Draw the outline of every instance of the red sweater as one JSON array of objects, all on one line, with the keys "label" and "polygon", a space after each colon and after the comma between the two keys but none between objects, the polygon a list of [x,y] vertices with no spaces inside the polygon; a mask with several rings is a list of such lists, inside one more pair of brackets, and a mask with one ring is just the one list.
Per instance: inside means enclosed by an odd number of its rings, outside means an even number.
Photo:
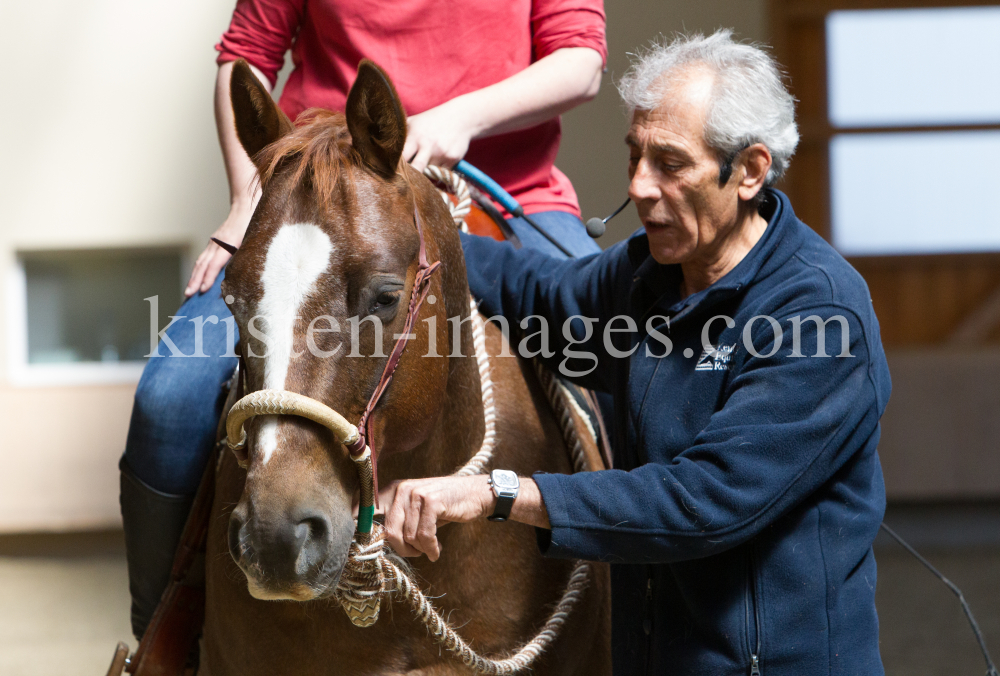
[{"label": "red sweater", "polygon": [[[294,66],[278,104],[293,119],[310,106],[342,111],[360,59],[368,57],[389,72],[409,116],[507,78],[561,47],[590,47],[606,58],[604,0],[395,0],[388,2],[355,0],[238,0],[230,26],[217,46],[220,64],[242,57],[262,71],[273,83],[290,47]],[[472,141],[465,159],[494,178],[531,213],[555,209],[580,215],[576,194],[568,178],[554,166],[561,135],[560,119],[556,118],[530,128]]]}]

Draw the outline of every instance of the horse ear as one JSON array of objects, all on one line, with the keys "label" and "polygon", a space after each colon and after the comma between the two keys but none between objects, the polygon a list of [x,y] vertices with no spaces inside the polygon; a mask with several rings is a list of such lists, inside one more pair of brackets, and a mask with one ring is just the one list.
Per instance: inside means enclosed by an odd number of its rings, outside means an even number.
[{"label": "horse ear", "polygon": [[287,116],[276,104],[267,90],[253,72],[245,60],[239,59],[235,63],[231,76],[230,87],[230,95],[234,113],[237,134],[243,148],[252,159],[266,146],[293,130],[294,126]]},{"label": "horse ear", "polygon": [[391,177],[396,173],[407,134],[406,116],[399,98],[387,74],[378,66],[365,58],[359,65],[357,77],[349,93],[346,105],[346,115],[347,125],[352,137],[352,145],[368,166],[384,177]]}]

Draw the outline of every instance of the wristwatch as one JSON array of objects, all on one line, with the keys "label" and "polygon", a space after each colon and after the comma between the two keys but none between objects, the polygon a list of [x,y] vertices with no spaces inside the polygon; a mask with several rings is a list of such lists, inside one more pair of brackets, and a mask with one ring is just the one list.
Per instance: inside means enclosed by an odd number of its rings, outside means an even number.
[{"label": "wristwatch", "polygon": [[490,475],[489,484],[497,498],[497,503],[494,513],[486,518],[491,521],[502,522],[508,520],[514,501],[518,495],[519,489],[519,480],[517,475],[514,471],[494,469]]}]

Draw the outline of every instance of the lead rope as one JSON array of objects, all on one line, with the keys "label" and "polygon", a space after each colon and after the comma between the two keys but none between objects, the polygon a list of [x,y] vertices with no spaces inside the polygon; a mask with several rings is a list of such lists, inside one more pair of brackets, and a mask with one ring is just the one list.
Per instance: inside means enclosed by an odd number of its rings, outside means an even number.
[{"label": "lead rope", "polygon": [[[408,603],[417,617],[438,643],[469,667],[479,673],[498,676],[516,673],[528,668],[555,641],[573,609],[589,584],[590,566],[588,562],[577,561],[561,599],[539,632],[512,656],[502,659],[486,657],[477,653],[444,619],[418,587],[417,583],[386,554],[384,531],[379,523],[372,523],[368,534],[357,532],[350,548],[347,561],[335,594],[353,623],[360,627],[370,627],[378,621],[381,598],[397,591]],[[481,448],[454,476],[465,476],[482,473],[491,460],[496,445],[495,426],[495,407],[489,358],[485,348],[485,322],[473,303],[473,332],[481,378],[486,430]],[[543,369],[538,369],[544,389],[556,413],[567,447],[572,450],[575,471],[586,470],[586,463],[572,416],[567,415],[567,405],[560,387],[551,374]],[[357,460],[363,487],[370,476],[370,451]]]},{"label": "lead rope", "polygon": [[[590,566],[585,560],[576,563],[561,599],[539,632],[513,655],[500,660],[480,655],[444,620],[407,572],[401,569],[385,552],[385,534],[380,524],[359,520],[359,527],[349,551],[347,561],[335,594],[353,623],[360,627],[369,627],[377,622],[382,598],[396,591],[408,602],[417,617],[440,645],[476,672],[496,676],[516,673],[528,668],[554,641],[589,584]],[[473,327],[473,339],[480,376],[485,425],[484,437],[480,450],[452,476],[468,476],[483,473],[491,461],[496,447],[496,410],[490,364],[485,342],[485,322],[474,299],[470,299]],[[573,418],[568,412],[567,395],[547,370],[537,367],[544,389],[559,420],[565,443],[571,451],[575,471],[586,470],[586,462]],[[462,194],[468,195],[468,188],[456,173],[437,167],[429,167],[426,172],[431,178],[447,185],[460,198],[456,206],[445,196],[456,225],[468,212],[468,199],[463,202]],[[362,485],[361,505],[370,505],[374,502],[371,452],[367,450],[355,459]]]},{"label": "lead rope", "polygon": [[453,476],[469,476],[484,473],[491,461],[496,445],[496,411],[494,395],[494,390],[489,359],[486,349],[485,338],[485,322],[478,310],[478,305],[474,299],[470,297],[470,307],[472,319],[472,330],[481,384],[485,429],[483,441],[480,449],[465,465],[455,472]]}]

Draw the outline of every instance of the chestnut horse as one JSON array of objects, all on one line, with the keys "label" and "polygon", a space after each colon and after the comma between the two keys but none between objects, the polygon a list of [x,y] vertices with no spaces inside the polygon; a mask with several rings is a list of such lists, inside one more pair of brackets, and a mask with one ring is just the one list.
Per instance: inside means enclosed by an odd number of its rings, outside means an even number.
[{"label": "chestnut horse", "polygon": [[[294,127],[243,62],[234,67],[231,90],[238,137],[258,169],[263,193],[243,242],[228,266],[222,290],[239,326],[245,392],[274,388],[306,395],[357,421],[371,396],[406,317],[421,245],[414,214],[421,220],[427,260],[441,262],[395,374],[367,423],[380,482],[451,474],[479,450],[486,427],[470,320],[469,293],[459,236],[447,208],[432,184],[400,158],[406,134],[405,113],[385,73],[364,61],[348,99],[346,115],[315,111]],[[207,548],[207,601],[201,672],[216,676],[277,676],[285,674],[468,674],[469,670],[441,649],[407,607],[384,600],[380,620],[370,628],[356,628],[333,597],[356,527],[351,513],[359,477],[347,453],[326,428],[298,416],[260,416],[247,424],[246,472],[228,452],[220,461]],[[443,526],[438,534],[444,551],[438,561],[411,559],[415,578],[445,617],[483,655],[511,652],[533,637],[563,593],[574,563],[541,558],[531,526],[483,521]],[[491,323],[486,333],[496,397],[498,442],[492,465],[521,473],[571,471],[560,431],[530,364],[502,355],[505,337]],[[609,588],[607,567],[594,564],[590,585],[557,639],[532,669],[538,674],[604,674],[610,672]]]}]

